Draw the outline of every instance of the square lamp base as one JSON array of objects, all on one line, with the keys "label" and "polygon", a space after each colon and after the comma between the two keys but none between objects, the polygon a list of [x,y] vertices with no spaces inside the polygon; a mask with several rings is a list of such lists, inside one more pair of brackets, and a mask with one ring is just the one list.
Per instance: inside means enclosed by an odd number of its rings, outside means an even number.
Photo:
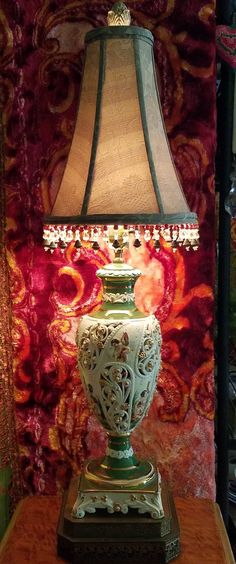
[{"label": "square lamp base", "polygon": [[112,564],[120,564],[127,561],[131,564],[143,564],[145,558],[156,564],[165,564],[180,554],[179,527],[173,499],[165,483],[162,482],[161,494],[164,513],[164,517],[160,519],[154,519],[148,514],[140,514],[132,508],[126,515],[119,513],[109,514],[103,509],[97,509],[96,513],[86,515],[80,519],[73,517],[72,510],[82,481],[83,489],[86,482],[83,476],[71,481],[70,486],[63,499],[57,532],[57,547],[59,556],[74,564]]}]

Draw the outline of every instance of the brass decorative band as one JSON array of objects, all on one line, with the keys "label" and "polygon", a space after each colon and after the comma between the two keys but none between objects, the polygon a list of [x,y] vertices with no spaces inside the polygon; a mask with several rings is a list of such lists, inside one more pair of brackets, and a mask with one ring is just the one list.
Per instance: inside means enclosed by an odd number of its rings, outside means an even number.
[{"label": "brass decorative band", "polygon": [[134,465],[130,465],[132,466],[121,468],[123,467],[117,467],[117,468],[113,465],[112,467],[107,465],[103,463],[101,464],[101,468],[102,468],[106,470],[116,470],[120,472],[132,470],[133,470],[137,467]]},{"label": "brass decorative band", "polygon": [[135,478],[129,480],[125,479],[117,479],[113,477],[111,478],[102,474],[99,470],[99,468],[96,468],[96,475],[88,469],[90,463],[86,464],[84,474],[86,479],[97,484],[111,484],[115,486],[131,487],[140,486],[148,483],[152,481],[156,477],[156,473],[154,467],[150,462],[149,467],[149,471],[145,474]]}]

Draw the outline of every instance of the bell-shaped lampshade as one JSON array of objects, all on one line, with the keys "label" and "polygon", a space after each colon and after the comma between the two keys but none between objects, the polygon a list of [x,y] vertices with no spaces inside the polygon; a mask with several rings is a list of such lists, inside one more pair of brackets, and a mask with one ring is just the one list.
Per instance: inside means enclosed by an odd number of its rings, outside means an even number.
[{"label": "bell-shaped lampshade", "polygon": [[100,226],[112,224],[170,226],[168,237],[176,225],[184,231],[178,242],[186,240],[196,242],[197,236],[197,216],[190,211],[179,180],[170,150],[163,119],[155,71],[153,51],[153,37],[150,31],[138,27],[122,25],[95,29],[87,33],[85,41],[86,45],[86,52],[79,107],[71,146],[62,181],[49,215],[45,219],[45,223],[59,226],[66,225],[75,226],[83,224]]}]

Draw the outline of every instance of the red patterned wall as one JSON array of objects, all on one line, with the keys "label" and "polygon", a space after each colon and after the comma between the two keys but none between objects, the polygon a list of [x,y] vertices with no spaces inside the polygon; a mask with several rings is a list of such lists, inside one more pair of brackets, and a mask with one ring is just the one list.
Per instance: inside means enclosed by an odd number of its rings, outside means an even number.
[{"label": "red patterned wall", "polygon": [[[69,147],[77,103],[83,58],[84,35],[90,29],[104,24],[106,13],[112,2],[73,0],[45,0],[19,1],[1,0],[0,21],[3,44],[0,85],[4,105],[8,242],[8,258],[11,275],[11,292],[13,312],[14,376],[16,414],[22,473],[26,490],[39,493],[52,493],[66,484],[72,471],[77,471],[87,456],[100,454],[105,442],[105,436],[91,414],[84,396],[76,364],[75,332],[78,317],[96,307],[101,299],[99,282],[96,278],[96,269],[106,258],[87,250],[79,260],[70,249],[66,256],[47,256],[42,248],[42,215],[51,193],[56,189]],[[129,0],[128,4],[132,11],[134,23],[149,28],[155,36],[155,57],[159,69],[163,110],[173,154],[190,207],[198,212],[201,229],[201,246],[198,254],[164,249],[158,254],[147,249],[131,259],[142,268],[143,276],[137,284],[137,300],[142,309],[155,311],[161,323],[163,335],[163,367],[149,415],[135,433],[133,441],[138,452],[157,460],[163,475],[169,479],[174,491],[182,495],[214,496],[214,397],[213,374],[214,196],[215,112],[215,78],[214,3],[202,0]]]}]

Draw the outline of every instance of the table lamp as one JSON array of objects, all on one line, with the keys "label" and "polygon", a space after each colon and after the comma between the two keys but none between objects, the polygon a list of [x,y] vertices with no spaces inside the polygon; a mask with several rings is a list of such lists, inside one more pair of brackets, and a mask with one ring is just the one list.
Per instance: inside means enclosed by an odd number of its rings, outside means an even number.
[{"label": "table lamp", "polygon": [[141,273],[123,261],[122,250],[128,243],[137,248],[146,243],[158,250],[164,240],[175,249],[179,246],[196,249],[198,245],[198,229],[196,213],[190,213],[172,158],[162,115],[153,54],[153,37],[150,31],[130,24],[130,12],[123,3],[117,2],[108,13],[108,26],[89,31],[85,37],[86,51],[79,105],[72,143],[62,181],[49,214],[45,217],[44,240],[45,249],[52,250],[74,244],[77,251],[89,243],[95,251],[105,244],[113,249],[114,260],[96,273],[103,283],[103,304],[99,311],[81,318],[77,331],[78,365],[84,389],[94,413],[108,434],[108,446],[104,458],[88,461],[80,478],[73,482],[65,501],[59,528],[59,555],[77,554],[82,564],[86,554],[86,563],[98,561],[101,548],[101,562],[105,563],[111,556],[116,563],[115,546],[130,546],[130,562],[138,562],[137,546],[153,547],[161,562],[166,562],[179,553],[179,536],[173,532],[172,502],[161,486],[160,474],[151,462],[137,460],[130,443],[130,434],[146,414],[155,389],[161,360],[161,335],[158,321],[155,316],[142,313],[136,308],[134,298],[134,283]]}]

